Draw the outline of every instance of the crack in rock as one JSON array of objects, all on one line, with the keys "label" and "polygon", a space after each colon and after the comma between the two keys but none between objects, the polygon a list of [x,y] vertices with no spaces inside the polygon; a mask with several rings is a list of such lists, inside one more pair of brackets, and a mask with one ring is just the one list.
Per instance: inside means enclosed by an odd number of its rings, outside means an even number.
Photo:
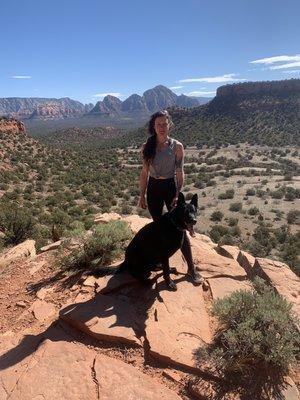
[{"label": "crack in rock", "polygon": [[96,360],[96,356],[93,361],[93,365],[91,367],[91,375],[93,380],[96,385],[96,388],[97,398],[100,399],[100,387],[96,372],[95,366]]},{"label": "crack in rock", "polygon": [[[10,398],[17,387],[21,378],[27,373],[30,368],[30,364],[31,364],[34,359],[35,361],[35,353],[43,341],[43,338],[37,345],[35,349],[33,354],[31,355],[29,360],[27,364],[26,365],[25,370],[22,372],[17,380],[15,385],[11,391],[8,395],[7,400]],[[43,353],[44,354],[45,350]],[[7,392],[6,389],[5,391]]]}]

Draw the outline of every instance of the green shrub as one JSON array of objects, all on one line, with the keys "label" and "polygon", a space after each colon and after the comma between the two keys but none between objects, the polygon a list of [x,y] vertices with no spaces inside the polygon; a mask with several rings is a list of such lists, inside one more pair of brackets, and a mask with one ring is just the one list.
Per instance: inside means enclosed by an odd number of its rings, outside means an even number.
[{"label": "green shrub", "polygon": [[270,399],[277,393],[284,376],[288,374],[290,365],[295,364],[299,351],[300,339],[295,325],[298,321],[292,310],[292,306],[284,299],[278,295],[259,278],[253,281],[254,291],[241,290],[214,302],[212,313],[218,318],[220,327],[215,336],[213,343],[197,351],[196,358],[201,362],[206,361],[220,373],[241,394],[241,398],[262,399]]},{"label": "green shrub", "polygon": [[116,258],[122,254],[125,244],[132,236],[131,231],[127,223],[123,221],[113,221],[94,227],[92,235],[84,239],[81,247],[73,251],[62,260],[62,268],[69,270],[85,270],[107,266],[109,266]]},{"label": "green shrub", "polygon": [[230,233],[228,233],[223,236],[222,236],[218,242],[218,243],[220,246],[223,245],[234,245],[235,243],[235,242]]},{"label": "green shrub", "polygon": [[215,242],[218,244],[222,237],[228,234],[229,234],[229,228],[225,226],[221,225],[214,225],[211,229],[209,233],[210,238]]},{"label": "green shrub", "polygon": [[272,191],[270,194],[272,198],[277,199],[282,199],[284,196],[285,192],[283,188],[281,188],[275,191]]},{"label": "green shrub", "polygon": [[220,200],[227,199],[232,199],[234,196],[234,189],[229,189],[227,190],[226,191],[226,192],[219,194],[218,199],[222,199]]},{"label": "green shrub", "polygon": [[211,215],[210,219],[213,221],[221,221],[224,215],[222,212],[217,210],[218,211],[214,211]]},{"label": "green shrub", "polygon": [[287,220],[288,224],[294,224],[299,223],[300,217],[300,211],[298,210],[290,210],[287,215]]},{"label": "green shrub", "polygon": [[0,206],[0,229],[4,232],[4,236],[3,241],[6,246],[10,244],[15,245],[20,243],[28,238],[32,236],[34,225],[34,221],[29,210],[10,203],[2,203]]},{"label": "green shrub", "polygon": [[228,225],[231,227],[236,226],[238,224],[238,220],[239,219],[235,218],[230,217],[228,221]]},{"label": "green shrub", "polygon": [[254,216],[252,215],[257,215],[259,213],[259,209],[255,206],[253,207],[252,207],[248,210],[248,214]]},{"label": "green shrub", "polygon": [[248,190],[247,188],[246,195],[247,196],[254,196],[256,192],[255,189],[251,188],[249,188]]},{"label": "green shrub", "polygon": [[229,207],[229,210],[234,212],[238,212],[242,210],[242,204],[241,202],[237,202],[235,203],[231,203]]}]

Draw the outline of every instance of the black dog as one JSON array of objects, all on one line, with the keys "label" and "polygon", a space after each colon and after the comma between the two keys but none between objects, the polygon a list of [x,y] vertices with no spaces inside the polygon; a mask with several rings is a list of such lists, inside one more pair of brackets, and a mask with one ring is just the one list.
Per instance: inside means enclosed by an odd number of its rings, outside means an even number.
[{"label": "black dog", "polygon": [[164,214],[159,220],[150,223],[143,227],[135,236],[127,247],[124,261],[120,266],[117,272],[128,271],[136,278],[145,282],[150,277],[151,271],[157,270],[158,263],[162,265],[164,279],[169,290],[176,290],[176,286],[170,277],[170,273],[169,258],[182,246],[185,230],[188,230],[193,237],[194,234],[193,227],[196,223],[196,216],[198,199],[197,194],[193,195],[190,203],[186,203],[184,195],[180,192],[176,207],[172,210]]}]

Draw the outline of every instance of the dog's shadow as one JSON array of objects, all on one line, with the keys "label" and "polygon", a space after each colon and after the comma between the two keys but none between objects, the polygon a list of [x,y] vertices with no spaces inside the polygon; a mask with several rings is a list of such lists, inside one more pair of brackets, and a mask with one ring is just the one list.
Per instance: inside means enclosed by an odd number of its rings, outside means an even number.
[{"label": "dog's shadow", "polygon": [[[61,310],[60,314],[62,318],[90,333],[94,336],[106,336],[112,340],[117,340],[114,336],[114,329],[109,332],[105,332],[109,328],[114,328],[119,327],[128,328],[128,334],[132,330],[133,335],[138,339],[145,337],[146,321],[155,314],[155,310],[153,306],[156,301],[163,301],[160,292],[167,289],[166,285],[162,277],[162,273],[158,273],[151,279],[147,282],[143,283],[133,278],[126,272],[111,276],[103,289],[98,291],[93,298],[83,302],[70,305]],[[177,276],[176,283],[186,279],[184,275]],[[125,342],[130,342],[130,340],[120,337],[119,340]],[[99,328],[92,328],[99,323]],[[101,325],[105,327],[104,332],[101,329]]]},{"label": "dog's shadow", "polygon": [[[101,334],[101,324],[105,325],[106,335],[106,339],[113,346],[117,344],[133,346],[138,345],[143,342],[147,345],[147,341],[140,340],[145,336],[146,323],[150,313],[154,319],[155,311],[152,307],[156,300],[161,302],[160,292],[167,289],[164,281],[159,273],[153,278],[149,284],[144,284],[130,277],[126,273],[111,276],[108,280],[106,285],[92,298],[82,302],[69,305],[60,310],[61,318],[67,320],[72,325],[81,330],[86,332],[90,330],[90,335],[100,339],[105,339],[105,334]],[[47,339],[54,341],[73,341],[78,339],[66,332],[64,321],[56,320],[44,331],[37,335],[25,335],[19,343],[14,347],[3,353],[0,357],[0,371],[8,368],[19,363],[24,359],[34,353],[41,342]],[[128,339],[126,332],[124,336],[125,340],[122,341],[122,337],[114,337],[113,329],[108,329],[118,327],[132,329],[132,338],[136,337],[136,341]],[[93,332],[93,324],[98,321],[100,325],[99,330],[100,334]],[[179,275],[175,280],[176,283],[187,279],[185,275]],[[85,344],[86,338],[80,339]]]}]

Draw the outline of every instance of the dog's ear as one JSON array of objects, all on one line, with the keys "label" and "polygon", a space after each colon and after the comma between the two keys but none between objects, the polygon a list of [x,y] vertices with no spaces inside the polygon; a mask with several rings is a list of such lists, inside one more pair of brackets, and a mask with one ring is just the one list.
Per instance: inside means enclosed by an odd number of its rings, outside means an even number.
[{"label": "dog's ear", "polygon": [[180,204],[184,205],[185,203],[185,198],[182,192],[180,192],[178,196],[177,204],[180,205]]},{"label": "dog's ear", "polygon": [[198,195],[196,194],[195,193],[192,197],[191,202],[190,200],[190,204],[194,205],[197,210],[198,206]]}]

